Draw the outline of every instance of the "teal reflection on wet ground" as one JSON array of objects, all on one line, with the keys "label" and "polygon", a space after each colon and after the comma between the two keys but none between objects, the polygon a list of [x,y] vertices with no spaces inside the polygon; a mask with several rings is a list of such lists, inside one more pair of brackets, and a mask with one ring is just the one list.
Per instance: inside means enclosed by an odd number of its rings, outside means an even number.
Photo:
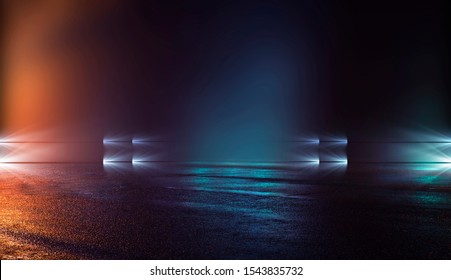
[{"label": "teal reflection on wet ground", "polygon": [[435,184],[440,182],[441,181],[441,177],[436,175],[424,175],[426,176],[422,176],[418,177],[417,181],[420,183],[427,184]]},{"label": "teal reflection on wet ground", "polygon": [[444,195],[440,193],[429,193],[425,192],[423,193],[417,194],[415,198],[418,202],[427,204],[431,205],[431,204],[435,205],[439,205],[442,204],[445,206],[450,203],[448,195]]},{"label": "teal reflection on wet ground", "polygon": [[[285,237],[293,236],[297,233],[289,226],[290,212],[285,210],[282,199],[286,197],[285,189],[289,187],[286,182],[270,181],[274,179],[283,177],[284,172],[280,170],[253,168],[221,167],[193,167],[186,170],[187,174],[194,174],[195,176],[188,176],[183,182],[182,190],[189,190],[181,205],[195,209],[198,213],[198,223],[203,225],[212,236],[219,232],[232,240],[241,240],[243,249],[252,252],[252,248],[257,247],[266,254],[271,253],[275,248],[265,246],[268,240],[280,237],[282,230]],[[234,253],[228,252],[230,243],[215,242],[215,246],[223,252],[225,257],[232,257]],[[254,259],[259,256],[253,255]],[[281,249],[280,244],[277,249]]]}]

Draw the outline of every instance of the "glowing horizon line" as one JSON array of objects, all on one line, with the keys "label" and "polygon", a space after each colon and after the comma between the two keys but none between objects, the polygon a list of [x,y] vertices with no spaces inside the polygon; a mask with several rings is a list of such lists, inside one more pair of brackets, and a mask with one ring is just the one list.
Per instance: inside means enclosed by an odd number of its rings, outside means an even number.
[{"label": "glowing horizon line", "polygon": [[[305,143],[398,143],[402,144],[403,143],[408,144],[412,143],[437,144],[451,144],[451,140],[449,141],[403,141],[399,140],[399,141],[349,141],[344,140],[336,141],[319,141],[315,140],[307,141],[299,140],[288,141],[288,142]],[[36,143],[37,144],[41,143],[46,144],[46,143],[50,144],[55,143],[55,144],[62,143],[100,143],[100,141],[83,141],[85,140],[77,141],[26,141],[4,140],[0,140],[0,144],[32,144]],[[159,140],[105,140],[101,141],[105,144],[112,143],[143,143],[164,142],[171,142],[173,141]]]},{"label": "glowing horizon line", "polygon": [[[135,160],[135,162],[144,162],[142,163],[151,162],[173,163],[194,164],[220,164],[261,163],[269,164],[272,163],[315,163],[319,162],[324,163],[341,163],[348,162],[347,160],[325,161],[283,161],[249,162],[227,162],[223,163],[219,162],[199,162],[181,161],[159,160],[150,161],[150,160],[142,161],[144,160]],[[0,161],[0,164],[89,164],[96,164],[101,163],[101,161],[41,161]],[[366,161],[352,161],[352,163],[361,164],[451,164],[451,161]],[[132,161],[125,161],[105,160],[102,162],[110,163],[132,163]]]},{"label": "glowing horizon line", "polygon": [[[355,141],[338,140],[334,141],[332,140],[322,141],[324,140],[318,141],[321,143],[372,143],[398,143],[402,144],[403,143],[408,144],[413,143],[417,143],[422,144],[420,143],[429,144],[451,144],[451,139],[448,141],[421,141],[411,140],[413,141],[405,140],[392,140],[388,141],[380,140],[382,141],[373,140],[365,141],[361,140]],[[289,142],[310,143],[318,143],[318,142],[313,140],[309,141],[305,141],[301,140],[300,141],[294,140],[293,141],[289,141]]]},{"label": "glowing horizon line", "polygon": [[[6,140],[0,140],[0,144],[38,144],[42,143],[43,144],[49,144],[78,143],[102,143],[106,144],[111,143],[133,143],[130,139],[130,141],[118,141],[112,140],[94,141],[83,141],[85,140],[77,141],[26,141]],[[140,141],[142,140],[136,141],[135,139],[134,143],[143,143],[162,142],[170,142],[168,141],[159,140],[151,141],[152,140],[146,141]]]}]

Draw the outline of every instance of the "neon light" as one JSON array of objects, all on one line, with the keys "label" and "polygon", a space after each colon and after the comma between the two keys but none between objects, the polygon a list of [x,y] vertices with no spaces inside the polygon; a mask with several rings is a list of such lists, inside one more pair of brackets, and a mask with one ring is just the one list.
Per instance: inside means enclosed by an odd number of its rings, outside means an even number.
[{"label": "neon light", "polygon": [[118,140],[114,140],[104,139],[103,142],[103,144],[108,144],[123,143],[128,143],[131,141]]},{"label": "neon light", "polygon": [[341,139],[337,140],[322,140],[319,142],[324,143],[335,143],[348,144],[348,140],[346,139]]}]

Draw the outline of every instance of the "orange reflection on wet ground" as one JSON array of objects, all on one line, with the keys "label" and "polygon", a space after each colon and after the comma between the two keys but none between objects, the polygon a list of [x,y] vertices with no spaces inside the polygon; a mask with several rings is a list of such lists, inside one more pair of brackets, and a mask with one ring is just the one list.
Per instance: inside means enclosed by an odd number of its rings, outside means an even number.
[{"label": "orange reflection on wet ground", "polygon": [[84,225],[76,217],[80,218],[79,214],[87,203],[75,198],[55,195],[58,191],[58,184],[44,173],[38,172],[26,164],[2,164],[0,175],[0,251],[1,259],[76,259],[88,258],[82,254],[74,255],[64,248],[69,248],[71,244],[79,242],[88,243],[96,243],[89,237],[95,237],[95,234],[82,235],[76,233],[82,233]]},{"label": "orange reflection on wet ground", "polygon": [[[51,210],[52,201],[45,200],[42,196],[33,195],[44,185],[49,183],[47,179],[24,174],[19,165],[7,165],[3,164],[0,168],[0,224],[2,225],[0,229],[0,255],[1,259],[51,259],[72,258],[71,254],[50,250],[44,246],[31,242],[26,236],[45,234],[56,235],[51,226],[54,215]],[[48,213],[43,216],[42,213]]]}]

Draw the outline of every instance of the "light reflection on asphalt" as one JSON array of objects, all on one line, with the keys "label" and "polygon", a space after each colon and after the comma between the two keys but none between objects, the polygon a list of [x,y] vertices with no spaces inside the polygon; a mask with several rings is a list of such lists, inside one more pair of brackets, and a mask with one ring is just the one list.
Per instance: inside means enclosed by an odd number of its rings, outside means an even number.
[{"label": "light reflection on asphalt", "polygon": [[91,164],[6,164],[0,165],[0,255],[2,259],[246,259],[388,258],[451,258],[451,172],[445,167],[429,165],[355,165],[343,166],[320,164],[314,168],[300,163],[290,166],[212,166],[206,165],[141,163],[137,166],[129,164],[110,166]]}]

